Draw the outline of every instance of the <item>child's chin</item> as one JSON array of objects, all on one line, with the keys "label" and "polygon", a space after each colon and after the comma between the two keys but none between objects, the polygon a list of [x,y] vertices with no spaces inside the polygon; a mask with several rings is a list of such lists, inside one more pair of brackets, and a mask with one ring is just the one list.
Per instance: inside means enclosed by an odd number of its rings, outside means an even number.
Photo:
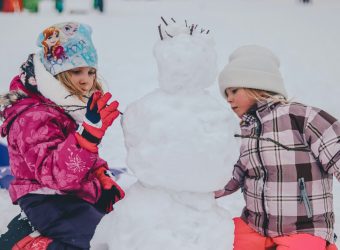
[{"label": "child's chin", "polygon": [[82,94],[85,95],[89,93],[89,90],[85,89],[82,89]]}]

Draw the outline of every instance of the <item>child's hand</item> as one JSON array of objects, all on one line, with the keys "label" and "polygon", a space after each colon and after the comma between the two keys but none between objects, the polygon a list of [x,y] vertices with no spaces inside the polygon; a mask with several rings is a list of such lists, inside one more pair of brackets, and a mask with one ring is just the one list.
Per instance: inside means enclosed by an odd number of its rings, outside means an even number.
[{"label": "child's hand", "polygon": [[111,102],[113,103],[107,104],[112,95],[108,92],[103,95],[98,90],[90,97],[87,103],[87,108],[84,121],[82,125],[78,128],[76,135],[79,144],[83,147],[94,153],[98,152],[97,144],[99,144],[107,129],[119,115],[119,111],[117,110],[119,103],[116,101]]},{"label": "child's hand", "polygon": [[101,184],[102,190],[102,194],[98,201],[97,200],[96,206],[97,208],[106,213],[112,212],[113,208],[113,204],[124,198],[125,194],[125,193],[121,188],[113,179],[111,172],[104,167],[100,167],[93,172]]},{"label": "child's hand", "polygon": [[214,191],[215,199],[219,198],[224,196],[225,192],[225,190],[224,189],[220,189],[222,190]]}]

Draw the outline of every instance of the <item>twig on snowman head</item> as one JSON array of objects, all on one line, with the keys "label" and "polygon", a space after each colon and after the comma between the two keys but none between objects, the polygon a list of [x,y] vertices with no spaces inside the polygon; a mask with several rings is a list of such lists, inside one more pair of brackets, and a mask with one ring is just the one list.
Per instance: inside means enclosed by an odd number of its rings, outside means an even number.
[{"label": "twig on snowman head", "polygon": [[165,29],[165,33],[171,38],[173,38],[173,36],[169,34],[168,33]]},{"label": "twig on snowman head", "polygon": [[190,29],[190,35],[194,34],[193,33],[194,27],[193,23]]},{"label": "twig on snowman head", "polygon": [[163,40],[163,36],[161,30],[161,25],[158,26],[159,33],[161,40]]},{"label": "twig on snowman head", "polygon": [[161,17],[161,18],[165,25],[168,26],[168,24],[162,16]]},{"label": "twig on snowman head", "polygon": [[[162,28],[162,22],[158,27],[159,35],[162,41],[168,37],[171,38],[173,38],[179,34],[183,34],[181,33],[187,34],[188,32],[191,37],[194,33],[195,32],[202,34],[209,34],[210,30],[207,30],[202,28],[198,29],[199,24],[194,24],[188,25],[188,23],[186,19],[184,20],[185,22],[186,29],[180,28],[182,27],[177,27],[177,23],[175,19],[171,17],[170,20],[175,24],[173,29],[173,25],[168,23],[165,18],[161,16],[161,19],[165,26],[169,26],[169,29],[166,28],[168,27],[163,27],[163,31]],[[171,26],[171,30],[170,28]]]}]

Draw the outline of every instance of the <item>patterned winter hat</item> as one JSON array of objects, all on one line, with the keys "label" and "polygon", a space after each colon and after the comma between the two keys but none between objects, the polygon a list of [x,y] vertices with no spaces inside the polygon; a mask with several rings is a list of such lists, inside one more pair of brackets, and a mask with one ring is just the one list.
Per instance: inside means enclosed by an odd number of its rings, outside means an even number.
[{"label": "patterned winter hat", "polygon": [[54,76],[62,72],[79,67],[90,67],[97,68],[97,55],[96,50],[92,42],[91,37],[92,30],[90,26],[75,22],[67,22],[63,23],[58,23],[47,28],[38,36],[37,45],[42,48],[37,54],[47,70]]}]

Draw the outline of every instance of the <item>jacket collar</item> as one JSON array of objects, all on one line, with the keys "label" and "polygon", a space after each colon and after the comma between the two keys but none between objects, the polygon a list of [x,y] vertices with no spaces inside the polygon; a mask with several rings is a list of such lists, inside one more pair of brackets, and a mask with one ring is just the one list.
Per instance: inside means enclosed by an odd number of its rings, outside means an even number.
[{"label": "jacket collar", "polygon": [[37,89],[44,97],[50,100],[66,111],[78,124],[82,122],[85,116],[86,108],[86,103],[84,103],[75,96],[71,95],[65,87],[45,69],[44,65],[40,61],[38,56],[34,55],[33,60],[35,76]]},{"label": "jacket collar", "polygon": [[281,95],[277,95],[275,101],[271,98],[268,98],[268,99],[256,102],[242,117],[241,125],[249,125],[253,123],[256,119],[255,118],[256,114],[259,113],[261,117],[262,117],[269,113],[282,102],[278,101],[276,101],[281,99]]},{"label": "jacket collar", "polygon": [[[71,96],[67,89],[47,71],[37,56],[31,54],[26,62],[22,65],[20,74],[13,79],[10,85],[10,93],[4,96],[8,96],[8,101],[6,106],[2,112],[1,116],[3,116],[5,120],[1,126],[0,132],[3,137],[7,135],[7,132],[14,119],[22,112],[31,107],[40,103],[44,103],[53,106],[61,111],[66,113],[75,120],[76,123],[80,124],[84,120],[86,109],[86,104],[84,103],[75,96]],[[11,100],[10,96],[15,96],[19,97]]]}]

